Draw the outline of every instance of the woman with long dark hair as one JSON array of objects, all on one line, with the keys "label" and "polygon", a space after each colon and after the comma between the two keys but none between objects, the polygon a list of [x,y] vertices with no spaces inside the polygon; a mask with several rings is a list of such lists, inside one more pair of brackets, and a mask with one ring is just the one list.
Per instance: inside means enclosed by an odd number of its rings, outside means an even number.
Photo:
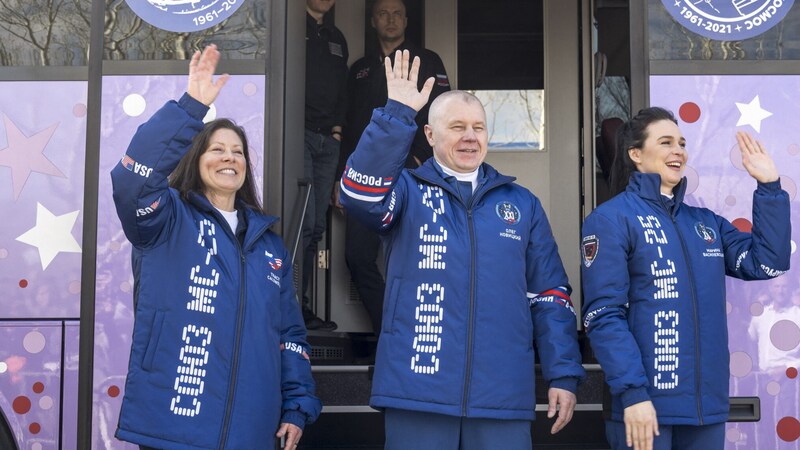
[{"label": "woman with long dark hair", "polygon": [[286,448],[295,448],[305,424],[316,420],[321,408],[311,373],[306,332],[294,291],[290,257],[279,236],[268,229],[278,219],[263,214],[255,186],[245,131],[226,118],[203,124],[202,120],[229,76],[212,79],[220,54],[213,45],[194,55],[190,64],[188,90],[179,101],[170,101],[138,129],[120,163],[112,171],[114,201],[124,231],[133,248],[135,322],[127,380],[116,437],[148,449],[248,449],[273,447],[271,434],[286,438]]},{"label": "woman with long dark hair", "polygon": [[619,128],[611,177],[612,190],[619,194],[593,211],[584,223],[582,241],[583,321],[596,356],[603,369],[612,395],[610,420],[606,421],[606,433],[612,448],[704,450],[722,449],[724,444],[724,424],[728,417],[729,355],[727,337],[725,275],[747,280],[774,278],[789,269],[790,245],[789,196],[781,188],[776,166],[761,144],[743,131],[736,135],[745,170],[758,183],[753,199],[753,233],[739,232],[729,221],[707,209],[683,204],[687,181],[683,176],[688,157],[686,142],[672,113],[662,108],[646,108]]}]

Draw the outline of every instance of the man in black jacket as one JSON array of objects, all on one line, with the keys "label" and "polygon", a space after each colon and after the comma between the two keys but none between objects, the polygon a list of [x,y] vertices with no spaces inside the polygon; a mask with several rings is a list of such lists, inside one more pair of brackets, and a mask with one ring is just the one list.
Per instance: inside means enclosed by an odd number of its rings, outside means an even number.
[{"label": "man in black jacket", "polygon": [[[348,96],[347,121],[339,161],[338,176],[343,172],[345,164],[369,122],[374,108],[385,106],[387,99],[386,78],[384,64],[384,56],[393,55],[396,50],[409,50],[411,59],[418,55],[421,61],[418,80],[420,89],[429,76],[436,79],[428,102],[418,113],[416,117],[418,128],[406,163],[406,167],[417,167],[432,155],[432,150],[425,137],[423,129],[428,120],[428,112],[431,102],[440,94],[450,90],[450,84],[442,60],[435,52],[416,46],[405,38],[405,31],[408,22],[405,5],[402,0],[376,0],[372,10],[371,24],[376,31],[379,43],[379,54],[367,55],[354,63],[349,72],[347,84]],[[348,217],[346,233],[346,261],[359,295],[369,315],[376,335],[380,332],[385,283],[376,263],[380,241],[379,236],[356,221]]]},{"label": "man in black jacket", "polygon": [[306,0],[306,80],[304,174],[312,184],[311,193],[302,231],[304,251],[302,275],[303,313],[307,329],[321,329],[334,330],[336,326],[335,322],[321,320],[313,313],[310,304],[308,289],[316,258],[317,245],[326,229],[326,216],[333,184],[339,175],[336,171],[346,108],[346,87],[348,52],[347,44],[340,30],[323,20],[326,13],[333,7],[335,0]]}]

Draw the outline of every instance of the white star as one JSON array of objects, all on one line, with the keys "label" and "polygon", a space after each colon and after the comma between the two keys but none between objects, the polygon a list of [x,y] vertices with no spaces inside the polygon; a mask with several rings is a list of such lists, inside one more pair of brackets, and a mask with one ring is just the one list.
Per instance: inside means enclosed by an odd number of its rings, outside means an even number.
[{"label": "white star", "polygon": [[37,214],[35,226],[15,240],[37,247],[43,269],[44,271],[57,255],[61,252],[80,253],[82,249],[71,233],[78,216],[78,210],[59,216],[55,215],[37,201]]},{"label": "white star", "polygon": [[773,115],[772,113],[761,108],[758,94],[749,104],[740,103],[736,102],[736,105],[739,110],[741,115],[736,125],[736,126],[749,125],[754,128],[756,132],[760,132],[761,121]]}]

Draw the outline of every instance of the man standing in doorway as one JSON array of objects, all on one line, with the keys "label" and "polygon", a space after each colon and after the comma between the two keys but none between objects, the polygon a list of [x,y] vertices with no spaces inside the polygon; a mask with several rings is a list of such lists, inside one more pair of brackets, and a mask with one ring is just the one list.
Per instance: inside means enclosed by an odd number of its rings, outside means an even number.
[{"label": "man standing in doorway", "polygon": [[[348,96],[347,121],[339,164],[338,174],[342,173],[346,161],[355,148],[362,133],[368,124],[374,109],[385,105],[387,98],[386,79],[383,63],[385,56],[394,54],[396,50],[408,50],[412,59],[417,55],[421,60],[419,72],[420,90],[423,81],[432,76],[435,80],[429,102],[424,105],[416,116],[418,129],[406,161],[406,167],[412,168],[420,165],[432,155],[431,147],[424,136],[423,127],[427,122],[430,103],[442,93],[450,90],[450,84],[442,60],[435,52],[416,46],[405,37],[408,22],[405,3],[401,0],[376,0],[372,8],[371,23],[377,34],[380,54],[368,55],[353,63],[348,78]],[[380,333],[385,283],[377,265],[380,242],[378,235],[355,220],[348,217],[346,223],[346,261],[360,298],[368,313],[376,335]]]},{"label": "man standing in doorway", "polygon": [[326,219],[332,187],[338,176],[336,169],[338,161],[346,108],[346,99],[348,48],[344,37],[340,30],[325,21],[325,16],[335,4],[335,0],[307,0],[306,56],[305,138],[304,161],[304,175],[311,183],[311,194],[303,224],[302,232],[304,251],[302,277],[303,314],[306,327],[310,330],[318,329],[333,330],[337,327],[333,321],[324,321],[315,315],[311,306],[312,293],[308,292],[316,261],[317,245],[326,229]]}]

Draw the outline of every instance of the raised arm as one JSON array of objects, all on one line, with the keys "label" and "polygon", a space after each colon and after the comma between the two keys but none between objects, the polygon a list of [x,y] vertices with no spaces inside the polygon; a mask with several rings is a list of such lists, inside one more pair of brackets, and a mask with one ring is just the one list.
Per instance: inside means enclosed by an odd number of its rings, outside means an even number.
[{"label": "raised arm", "polygon": [[398,184],[406,158],[417,128],[414,118],[416,112],[426,104],[434,83],[434,77],[427,79],[421,90],[417,88],[419,68],[419,59],[415,58],[413,64],[409,64],[409,51],[395,53],[393,66],[388,56],[385,60],[388,99],[386,107],[374,109],[371,120],[361,137],[355,151],[349,156],[340,184],[339,200],[353,217],[376,231],[388,230],[396,220],[404,199],[402,184]]},{"label": "raised arm", "polygon": [[155,113],[147,122],[140,126],[120,161],[111,172],[115,205],[126,236],[132,244],[140,248],[152,246],[168,238],[172,223],[174,202],[179,201],[175,192],[169,189],[168,178],[181,159],[191,147],[192,140],[203,128],[203,118],[227,80],[229,75],[222,75],[215,83],[213,77],[220,56],[215,46],[211,44],[201,52],[196,52],[190,61],[187,93],[178,101],[170,101]]}]

